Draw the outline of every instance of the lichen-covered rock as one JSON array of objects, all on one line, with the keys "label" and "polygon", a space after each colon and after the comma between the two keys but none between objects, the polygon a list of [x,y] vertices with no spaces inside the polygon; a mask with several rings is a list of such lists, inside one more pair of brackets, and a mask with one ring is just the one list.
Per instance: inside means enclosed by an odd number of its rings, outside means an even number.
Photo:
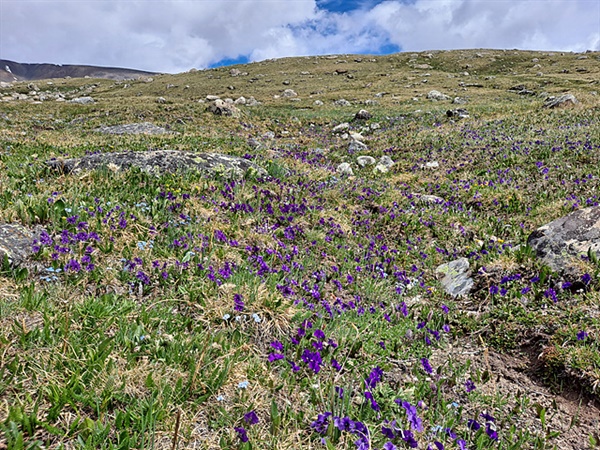
[{"label": "lichen-covered rock", "polygon": [[111,126],[103,126],[94,130],[94,131],[106,134],[122,135],[137,134],[157,135],[162,134],[169,133],[169,131],[162,127],[160,127],[148,122],[141,123],[135,123]]},{"label": "lichen-covered rock", "polygon": [[366,155],[362,155],[357,157],[357,164],[362,168],[363,168],[369,165],[374,165],[376,162],[375,158],[371,156]]},{"label": "lichen-covered rock", "polygon": [[544,107],[549,109],[570,107],[574,106],[579,103],[575,96],[571,94],[565,94],[558,97],[550,97],[545,101]]},{"label": "lichen-covered rock", "polygon": [[73,172],[77,173],[83,170],[92,170],[103,166],[118,170],[126,169],[130,167],[137,167],[147,172],[156,174],[168,172],[173,173],[195,170],[210,175],[218,175],[237,179],[242,178],[248,173],[255,173],[261,176],[267,175],[266,171],[249,160],[235,156],[215,153],[199,153],[171,150],[155,150],[157,151],[133,152],[98,153],[84,156],[80,158],[64,159],[53,159],[46,162],[52,168],[68,173]]},{"label": "lichen-covered rock", "polygon": [[472,279],[469,276],[469,261],[465,258],[460,258],[439,266],[435,270],[436,273],[445,275],[441,282],[442,286],[447,293],[455,297],[460,296],[467,295],[470,291],[474,283]]},{"label": "lichen-covered rock", "polygon": [[528,238],[528,244],[549,267],[558,272],[577,273],[577,260],[591,252],[600,257],[600,207],[591,207],[578,210],[544,225],[533,232]]},{"label": "lichen-covered rock", "polygon": [[350,164],[348,163],[342,163],[338,165],[336,170],[338,174],[349,176],[354,176],[353,171]]},{"label": "lichen-covered rock", "polygon": [[232,104],[234,103],[229,103],[220,99],[216,99],[209,105],[207,109],[214,114],[217,115],[236,117],[240,117],[240,111],[237,107]]},{"label": "lichen-covered rock", "polygon": [[26,228],[18,224],[0,224],[0,264],[6,257],[11,266],[17,266],[24,262],[32,253],[32,247],[35,237],[33,232]]},{"label": "lichen-covered rock", "polygon": [[450,97],[436,90],[432,90],[426,95],[427,99],[435,101],[443,101],[448,100],[451,98]]}]

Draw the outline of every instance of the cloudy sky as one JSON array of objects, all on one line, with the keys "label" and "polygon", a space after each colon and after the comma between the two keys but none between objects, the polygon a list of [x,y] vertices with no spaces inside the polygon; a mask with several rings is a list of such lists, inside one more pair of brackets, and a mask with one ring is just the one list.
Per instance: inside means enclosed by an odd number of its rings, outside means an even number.
[{"label": "cloudy sky", "polygon": [[469,48],[497,48],[566,51],[600,50],[600,0],[252,0],[0,0],[0,58],[21,62],[41,62],[124,67],[174,73],[199,68],[288,56],[349,53],[382,54],[404,51]]}]

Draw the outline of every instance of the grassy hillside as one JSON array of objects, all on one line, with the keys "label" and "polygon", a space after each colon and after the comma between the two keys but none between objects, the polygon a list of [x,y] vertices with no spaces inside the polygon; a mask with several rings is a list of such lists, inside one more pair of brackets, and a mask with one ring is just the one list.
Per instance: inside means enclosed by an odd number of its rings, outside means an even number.
[{"label": "grassy hillside", "polygon": [[[598,205],[600,172],[600,55],[490,50],[467,50],[370,57],[353,55],[283,59],[128,82],[78,79],[17,83],[0,90],[0,222],[17,223],[44,232],[27,267],[2,266],[0,285],[0,448],[178,449],[367,449],[371,448],[566,449],[597,448],[600,441],[600,266],[594,258],[582,262],[578,279],[568,279],[544,266],[527,245],[527,237],[539,226],[581,208]],[[101,152],[166,149],[224,153],[249,158],[270,174],[236,181],[194,173],[153,175],[134,169],[62,174],[49,169],[44,161]],[[443,292],[437,267],[460,257],[467,257],[475,284],[469,295],[455,298]],[[241,106],[239,119],[207,113],[207,95],[258,100],[259,106]],[[110,135],[95,131],[101,127],[149,121],[170,131],[159,135]],[[390,157],[395,163],[386,174],[355,163],[357,156]],[[543,108],[546,97],[573,93],[581,103],[565,110]],[[349,150],[350,139],[331,129],[347,121],[349,132],[362,134],[367,150]],[[464,107],[470,116],[458,121],[445,112]],[[95,103],[78,105],[67,100],[90,95]],[[350,162],[353,176],[340,175],[337,166]],[[449,97],[441,102],[426,98],[433,89]],[[353,120],[360,108],[370,111],[370,119]],[[30,101],[60,94],[68,101]]]}]

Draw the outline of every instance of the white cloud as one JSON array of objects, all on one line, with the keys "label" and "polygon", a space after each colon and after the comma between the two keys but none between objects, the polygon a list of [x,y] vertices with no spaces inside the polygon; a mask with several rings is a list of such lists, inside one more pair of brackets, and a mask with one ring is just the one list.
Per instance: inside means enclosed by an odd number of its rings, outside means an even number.
[{"label": "white cloud", "polygon": [[497,0],[493,1],[459,0],[418,0],[413,4],[406,4],[395,1],[384,2],[374,7],[369,14],[375,22],[389,33],[391,40],[407,50],[445,49],[460,48],[513,48],[547,50],[581,51],[587,49],[598,50],[598,38],[600,31],[600,3],[596,0]]},{"label": "white cloud", "polygon": [[352,2],[362,7],[343,13],[319,9],[315,0],[168,0],[145,1],[129,0],[63,1],[0,0],[0,58],[26,62],[46,62],[116,66],[171,72],[206,67],[223,59],[247,55],[253,60],[277,57],[337,53],[373,53],[390,41],[407,51],[460,48],[515,48],[549,50],[573,50],[600,49],[600,2],[596,0],[418,0],[410,2],[397,0]]}]

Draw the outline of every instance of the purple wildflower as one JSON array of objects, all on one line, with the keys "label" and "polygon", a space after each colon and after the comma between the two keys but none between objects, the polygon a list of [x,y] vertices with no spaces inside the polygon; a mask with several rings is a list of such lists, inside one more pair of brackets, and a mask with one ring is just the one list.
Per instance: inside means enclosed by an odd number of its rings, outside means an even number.
[{"label": "purple wildflower", "polygon": [[476,387],[474,383],[471,379],[468,379],[465,383],[465,388],[467,393],[469,393],[476,389]]},{"label": "purple wildflower", "polygon": [[268,361],[271,362],[273,362],[279,360],[284,359],[284,355],[280,353],[270,353],[268,357]]},{"label": "purple wildflower", "polygon": [[433,369],[429,362],[430,361],[426,358],[421,358],[421,363],[424,370],[429,374],[433,374]]},{"label": "purple wildflower", "polygon": [[240,312],[244,310],[244,306],[243,296],[239,294],[235,294],[234,297],[234,310]]},{"label": "purple wildflower", "polygon": [[582,341],[586,339],[588,335],[588,333],[586,331],[582,330],[577,333],[577,340]]},{"label": "purple wildflower", "polygon": [[411,429],[417,432],[422,432],[423,430],[422,420],[418,417],[416,407],[412,405],[407,401],[403,401],[402,406],[406,411],[410,426]]},{"label": "purple wildflower", "polygon": [[316,420],[311,423],[311,428],[313,428],[317,433],[324,434],[327,430],[329,423],[329,417],[331,417],[332,413],[330,412],[326,412],[323,414],[319,414]]},{"label": "purple wildflower", "polygon": [[381,381],[383,374],[383,370],[377,366],[373,368],[365,382],[368,388],[374,389],[376,387],[377,383]]},{"label": "purple wildflower", "polygon": [[248,438],[246,429],[242,427],[235,427],[234,429],[238,434],[239,438],[243,443],[248,442],[249,438]]},{"label": "purple wildflower", "polygon": [[467,424],[468,428],[472,430],[472,431],[476,431],[480,429],[481,427],[481,425],[476,420],[472,419],[468,419]]},{"label": "purple wildflower", "polygon": [[365,398],[370,401],[371,407],[374,411],[380,411],[380,408],[378,404],[370,391],[365,391],[364,394]]},{"label": "purple wildflower", "polygon": [[259,422],[259,419],[255,411],[253,410],[250,411],[244,415],[244,421],[250,425],[253,425]]},{"label": "purple wildflower", "polygon": [[490,439],[493,440],[498,440],[498,434],[495,428],[495,425],[491,422],[487,422],[486,425],[486,432]]},{"label": "purple wildflower", "polygon": [[332,367],[337,371],[339,372],[342,368],[338,361],[336,359],[332,358],[331,363]]}]

